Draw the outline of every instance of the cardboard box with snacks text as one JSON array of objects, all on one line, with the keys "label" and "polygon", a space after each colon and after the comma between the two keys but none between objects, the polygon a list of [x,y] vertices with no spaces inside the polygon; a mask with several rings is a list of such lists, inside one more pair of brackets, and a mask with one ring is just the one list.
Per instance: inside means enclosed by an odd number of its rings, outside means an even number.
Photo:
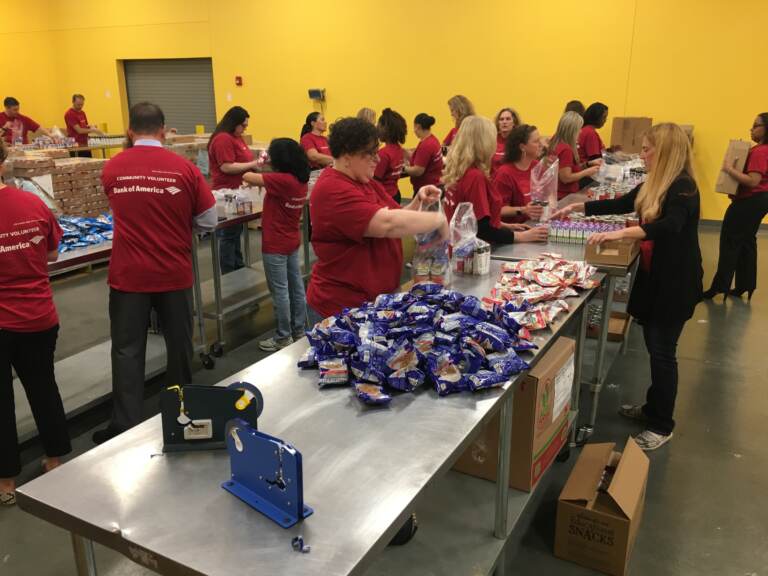
[{"label": "cardboard box with snacks text", "polygon": [[585,246],[585,253],[584,257],[586,262],[593,265],[624,266],[628,266],[633,263],[639,252],[639,242],[635,240],[626,239],[606,241],[601,244],[589,244]]},{"label": "cardboard box with snacks text", "polygon": [[[729,165],[738,171],[743,171],[746,164],[747,159],[751,146],[749,142],[742,140],[731,140],[725,154],[724,164]],[[737,192],[739,184],[734,178],[721,170],[718,175],[718,178],[715,185],[715,191],[722,194],[735,195]]]},{"label": "cardboard box with snacks text", "polygon": [[[569,416],[574,376],[575,340],[560,337],[532,369],[517,383],[514,391],[510,463],[510,486],[519,490],[530,491],[548,469],[569,438]],[[456,463],[453,469],[463,473],[493,481],[497,480],[499,439],[499,416],[495,415]]]},{"label": "cardboard box with snacks text", "polygon": [[584,447],[558,500],[555,541],[555,556],[615,576],[624,576],[627,572],[630,557],[642,518],[644,506],[649,466],[649,460],[633,439],[629,437],[623,453],[615,451],[615,443],[589,444]]},{"label": "cardboard box with snacks text", "polygon": [[641,152],[643,135],[652,127],[652,119],[648,117],[614,117],[612,127],[610,144],[611,148],[617,149],[623,152],[632,154]]}]

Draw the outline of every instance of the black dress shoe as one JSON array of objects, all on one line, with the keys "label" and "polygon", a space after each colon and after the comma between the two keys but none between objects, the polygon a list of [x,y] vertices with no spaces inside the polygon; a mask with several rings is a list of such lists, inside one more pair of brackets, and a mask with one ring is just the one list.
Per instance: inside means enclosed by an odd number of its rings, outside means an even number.
[{"label": "black dress shoe", "polygon": [[702,295],[703,299],[710,300],[712,299],[719,294],[724,294],[724,300],[728,294],[724,292],[718,290],[714,288],[710,288],[702,293]]},{"label": "black dress shoe", "polygon": [[744,289],[738,290],[735,289],[730,292],[730,295],[736,297],[736,298],[740,298],[745,294],[743,293],[747,293],[748,301],[752,301],[751,300],[754,290],[755,289],[749,290]]},{"label": "black dress shoe", "polygon": [[94,432],[92,436],[92,440],[94,444],[98,445],[102,444],[115,437],[122,433],[122,430],[117,429],[112,427],[113,426],[108,426],[107,428],[100,430]]}]

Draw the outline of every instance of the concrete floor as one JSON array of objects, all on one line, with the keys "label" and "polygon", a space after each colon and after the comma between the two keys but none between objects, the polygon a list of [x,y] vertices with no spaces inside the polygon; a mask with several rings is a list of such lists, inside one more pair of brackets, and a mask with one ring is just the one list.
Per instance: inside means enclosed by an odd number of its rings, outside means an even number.
[{"label": "concrete floor", "polygon": [[[680,384],[676,414],[678,424],[673,441],[652,455],[645,514],[630,566],[630,574],[664,576],[768,576],[768,509],[763,502],[768,472],[768,448],[762,437],[768,417],[768,400],[762,387],[768,382],[768,370],[763,343],[768,341],[768,325],[762,321],[768,308],[768,267],[762,264],[758,289],[752,302],[733,300],[701,303],[684,331],[679,346]],[[576,452],[568,462],[556,465],[546,477],[508,544],[507,555],[512,575],[554,574],[579,576],[596,573],[556,559],[552,554],[556,500],[575,460]],[[74,574],[68,534],[17,509],[0,509],[0,576],[46,576]],[[626,355],[615,360],[601,398],[598,426],[593,442],[612,441],[621,445],[640,428],[619,418],[615,411],[622,402],[641,402],[649,380],[648,361],[639,329],[633,325]],[[102,272],[90,276],[67,279],[57,284],[56,298],[63,320],[70,326],[63,331],[59,350],[78,351],[108,334],[108,322],[93,302],[107,294]],[[233,324],[233,340],[241,345],[219,360],[214,371],[201,370],[194,375],[198,383],[214,383],[262,358],[255,337],[269,327],[271,310],[267,307]],[[97,545],[100,574],[112,576],[137,576],[151,573],[116,554]],[[73,422],[75,456],[91,448],[90,430],[101,425],[107,411],[94,410]],[[705,263],[705,284],[711,279],[717,255],[717,229],[702,227],[701,238]],[[26,448],[22,482],[37,476],[39,447],[33,444]],[[155,412],[157,384],[148,389],[147,414]],[[765,234],[760,240],[761,262],[767,259],[768,240]]]}]

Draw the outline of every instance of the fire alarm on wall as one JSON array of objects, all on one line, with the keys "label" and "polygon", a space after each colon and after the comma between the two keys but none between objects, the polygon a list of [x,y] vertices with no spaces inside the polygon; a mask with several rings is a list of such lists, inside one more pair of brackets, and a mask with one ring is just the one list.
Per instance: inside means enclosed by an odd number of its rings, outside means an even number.
[{"label": "fire alarm on wall", "polygon": [[241,76],[236,76],[235,79],[235,85],[239,87],[240,87],[243,85],[243,81]]}]

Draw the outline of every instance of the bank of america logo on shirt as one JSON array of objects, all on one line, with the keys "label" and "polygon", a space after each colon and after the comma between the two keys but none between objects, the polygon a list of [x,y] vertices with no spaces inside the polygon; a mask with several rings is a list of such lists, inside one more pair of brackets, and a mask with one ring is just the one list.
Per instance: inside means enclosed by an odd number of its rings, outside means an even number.
[{"label": "bank of america logo on shirt", "polygon": [[38,235],[31,238],[30,241],[36,245],[40,243],[41,241],[45,239],[44,236]]},{"label": "bank of america logo on shirt", "polygon": [[166,192],[167,190],[171,195],[175,195],[182,191],[178,188],[174,186],[171,186],[166,188]]}]

